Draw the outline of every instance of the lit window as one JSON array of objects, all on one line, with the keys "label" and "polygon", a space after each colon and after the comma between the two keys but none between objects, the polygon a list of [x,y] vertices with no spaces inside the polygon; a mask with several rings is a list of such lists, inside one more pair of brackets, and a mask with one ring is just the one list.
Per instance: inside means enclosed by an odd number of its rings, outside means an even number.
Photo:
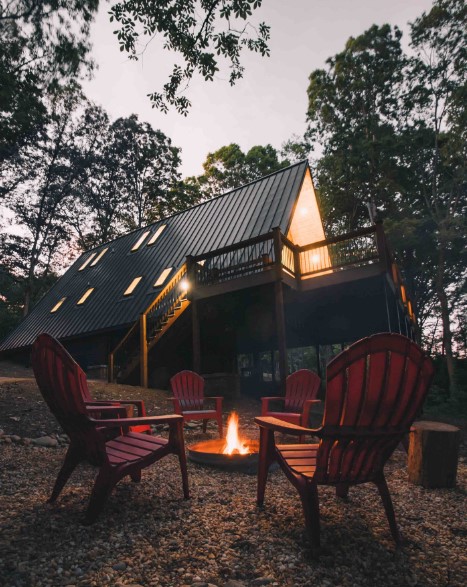
[{"label": "lit window", "polygon": [[92,253],[86,260],[83,264],[79,269],[79,271],[81,271],[85,269],[92,260],[96,257],[97,253],[96,251],[96,253]]},{"label": "lit window", "polygon": [[142,244],[147,237],[150,233],[150,231],[145,231],[147,232],[144,232],[133,246],[131,250],[133,252],[139,249]]},{"label": "lit window", "polygon": [[98,255],[92,262],[90,266],[92,267],[96,265],[101,259],[105,254],[107,252],[108,248],[106,248],[102,250]]},{"label": "lit window", "polygon": [[158,287],[162,285],[165,281],[172,270],[172,266],[168,268],[164,269],[159,276],[157,280],[154,284],[154,287]]},{"label": "lit window", "polygon": [[89,288],[79,300],[76,305],[80,305],[84,304],[84,303],[94,290],[94,288]]},{"label": "lit window", "polygon": [[156,231],[150,239],[147,244],[149,246],[155,243],[158,238],[163,231],[166,227],[166,225],[161,225]]},{"label": "lit window", "polygon": [[124,295],[127,296],[132,294],[136,287],[138,285],[142,278],[142,276],[140,276],[135,278],[134,278],[126,290],[125,289]]},{"label": "lit window", "polygon": [[59,309],[66,299],[66,297],[61,298],[51,310],[51,311],[49,312],[54,313]]}]

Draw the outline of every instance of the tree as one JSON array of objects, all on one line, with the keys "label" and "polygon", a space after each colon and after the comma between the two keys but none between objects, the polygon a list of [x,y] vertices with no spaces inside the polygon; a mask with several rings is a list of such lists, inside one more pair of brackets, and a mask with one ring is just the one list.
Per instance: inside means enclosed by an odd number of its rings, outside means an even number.
[{"label": "tree", "polygon": [[47,278],[54,268],[60,267],[74,251],[70,251],[66,245],[70,241],[69,222],[69,206],[74,194],[74,187],[78,171],[73,159],[75,152],[74,144],[75,136],[79,131],[76,122],[76,112],[82,101],[82,96],[75,85],[58,90],[49,106],[48,113],[48,124],[40,140],[35,144],[25,146],[15,158],[11,159],[3,166],[2,191],[5,206],[14,214],[14,222],[21,228],[21,234],[10,233],[2,242],[2,258],[9,260],[9,271],[23,286],[23,311],[25,316],[29,311],[31,302],[36,297],[38,280]]},{"label": "tree", "polygon": [[204,197],[209,198],[238,187],[290,165],[287,160],[280,160],[277,151],[270,145],[253,147],[245,154],[238,145],[233,143],[219,149],[213,153],[208,154],[203,165],[205,173],[192,181],[198,185]]},{"label": "tree", "polygon": [[400,192],[396,130],[399,124],[399,105],[403,87],[403,77],[407,64],[400,45],[401,33],[397,28],[392,29],[389,25],[373,26],[359,37],[348,39],[344,51],[327,60],[328,70],[316,70],[309,76],[307,124],[306,140],[313,144],[319,143],[323,149],[323,155],[319,158],[316,171],[319,188],[323,195],[323,207],[328,229],[351,230],[368,221],[366,204],[372,199],[382,212],[392,205],[396,193]]},{"label": "tree", "polygon": [[79,76],[84,66],[91,69],[91,64],[87,59],[89,48],[88,40],[90,24],[98,6],[98,0],[13,0],[1,4],[0,9],[0,163],[8,157],[14,156],[21,146],[36,139],[47,122],[44,98],[49,92]]},{"label": "tree", "polygon": [[[412,194],[417,204],[433,224],[433,243],[436,253],[434,264],[436,270],[434,282],[439,305],[443,329],[443,343],[451,391],[455,395],[456,387],[450,316],[452,310],[449,306],[449,291],[453,283],[465,280],[466,243],[467,181],[466,171],[467,139],[466,123],[467,51],[467,5],[461,0],[437,0],[430,11],[421,15],[411,26],[412,49],[416,52],[411,62],[411,100],[414,104],[413,131],[419,139],[425,157],[419,157],[417,190]],[[458,269],[453,271],[457,261]]]},{"label": "tree", "polygon": [[129,53],[131,59],[139,59],[138,49],[141,37],[163,40],[163,48],[182,60],[183,65],[176,64],[162,92],[154,92],[149,95],[154,107],[166,112],[170,104],[175,106],[178,111],[186,115],[191,103],[183,93],[195,74],[200,74],[205,81],[212,81],[219,70],[219,61],[226,61],[229,69],[229,81],[232,86],[243,76],[244,69],[240,61],[241,51],[245,49],[265,55],[269,55],[268,41],[270,28],[265,24],[260,22],[257,30],[247,21],[262,4],[262,0],[176,0],[147,2],[146,0],[124,0],[113,5],[110,12],[111,18],[120,24],[120,28],[116,31],[121,50]]}]

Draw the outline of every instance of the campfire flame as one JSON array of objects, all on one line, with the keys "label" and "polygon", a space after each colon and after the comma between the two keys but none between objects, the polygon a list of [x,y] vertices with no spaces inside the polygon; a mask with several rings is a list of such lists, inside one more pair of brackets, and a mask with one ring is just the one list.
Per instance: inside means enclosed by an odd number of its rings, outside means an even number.
[{"label": "campfire flame", "polygon": [[248,454],[251,452],[246,440],[239,437],[238,424],[238,415],[236,412],[232,412],[228,420],[228,426],[226,438],[226,444],[222,453],[231,455],[236,454]]}]

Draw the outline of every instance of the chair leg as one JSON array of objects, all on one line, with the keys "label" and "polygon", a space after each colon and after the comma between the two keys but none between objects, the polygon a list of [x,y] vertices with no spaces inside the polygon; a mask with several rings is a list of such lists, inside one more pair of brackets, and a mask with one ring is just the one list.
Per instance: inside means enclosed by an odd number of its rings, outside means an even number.
[{"label": "chair leg", "polygon": [[180,466],[182,478],[182,483],[184,498],[189,499],[190,497],[188,480],[187,463],[185,451],[184,449],[178,454]]},{"label": "chair leg", "polygon": [[135,472],[130,474],[130,476],[133,482],[138,483],[141,481],[142,472],[140,468],[139,470]]},{"label": "chair leg", "polygon": [[305,520],[306,527],[311,540],[312,550],[315,551],[319,549],[320,545],[320,523],[319,504],[318,489],[316,483],[312,482],[309,482],[298,488],[302,504]]},{"label": "chair leg", "polygon": [[264,428],[260,428],[260,445],[258,465],[258,474],[257,497],[257,505],[261,507],[264,502],[264,497],[269,468],[272,463],[275,459],[275,452],[274,433],[271,431]]},{"label": "chair leg", "polygon": [[207,419],[203,419],[202,428],[203,433],[206,433],[208,420]]},{"label": "chair leg", "polygon": [[345,499],[348,497],[349,488],[349,484],[343,483],[336,485],[336,496],[340,498]]},{"label": "chair leg", "polygon": [[85,518],[85,525],[93,524],[102,510],[105,503],[111,492],[116,480],[112,477],[111,472],[107,469],[101,468],[98,474],[92,491]]},{"label": "chair leg", "polygon": [[63,488],[76,467],[82,460],[80,453],[74,447],[70,445],[66,454],[64,462],[59,472],[51,495],[47,502],[53,503],[58,497]]},{"label": "chair leg", "polygon": [[400,533],[397,524],[393,505],[389,490],[385,478],[383,474],[375,483],[377,486],[383,503],[393,539],[398,547],[402,541]]}]

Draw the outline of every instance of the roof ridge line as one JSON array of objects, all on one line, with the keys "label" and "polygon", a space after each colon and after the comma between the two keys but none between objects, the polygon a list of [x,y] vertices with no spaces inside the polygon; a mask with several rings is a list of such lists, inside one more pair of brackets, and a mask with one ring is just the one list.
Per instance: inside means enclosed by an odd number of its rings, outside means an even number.
[{"label": "roof ridge line", "polygon": [[308,163],[308,159],[304,159],[295,163],[266,175],[223,193],[193,205],[183,210],[174,213],[142,227],[136,228],[116,237],[111,240],[82,252],[80,256],[76,258],[76,262],[85,254],[95,250],[105,245],[109,245],[120,239],[128,236],[134,232],[143,230],[147,228],[155,226],[178,215],[188,212],[188,211],[213,201],[229,195],[236,191],[244,188],[250,185],[264,180],[276,174],[284,172],[294,167],[304,163]]}]

